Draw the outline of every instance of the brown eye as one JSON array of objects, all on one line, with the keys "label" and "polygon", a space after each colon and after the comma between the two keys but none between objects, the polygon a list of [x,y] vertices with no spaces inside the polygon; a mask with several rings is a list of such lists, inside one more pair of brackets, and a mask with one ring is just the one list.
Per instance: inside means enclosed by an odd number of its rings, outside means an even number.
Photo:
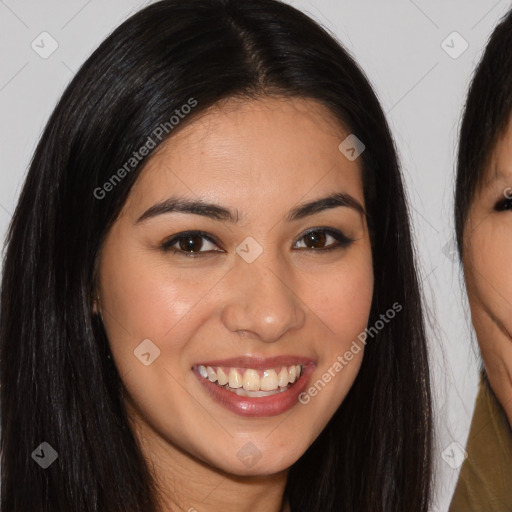
[{"label": "brown eye", "polygon": [[165,252],[170,251],[188,256],[200,255],[204,253],[220,252],[217,245],[207,233],[201,232],[184,232],[177,235],[166,241],[161,245],[161,249]]},{"label": "brown eye", "polygon": [[316,249],[324,247],[327,237],[325,232],[318,231],[309,232],[304,238],[305,243],[308,248],[312,248]]},{"label": "brown eye", "polygon": [[296,244],[304,244],[299,249],[308,249],[322,251],[338,248],[348,247],[347,246],[354,241],[343,234],[343,233],[337,230],[322,228],[316,228],[309,231],[302,236]]},{"label": "brown eye", "polygon": [[188,235],[179,239],[178,241],[179,249],[188,252],[198,252],[202,248],[203,242],[203,238],[197,235],[193,234],[192,235]]}]

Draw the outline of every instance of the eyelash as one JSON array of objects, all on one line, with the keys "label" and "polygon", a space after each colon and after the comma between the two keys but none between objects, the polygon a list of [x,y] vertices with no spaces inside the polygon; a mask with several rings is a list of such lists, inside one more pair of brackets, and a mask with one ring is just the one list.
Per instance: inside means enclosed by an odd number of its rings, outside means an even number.
[{"label": "eyelash", "polygon": [[506,198],[501,200],[496,203],[494,209],[499,212],[504,211],[512,210],[512,198]]},{"label": "eyelash", "polygon": [[[223,252],[221,251],[200,251],[196,252],[186,251],[172,247],[182,239],[186,239],[192,236],[197,236],[203,238],[216,245],[220,245],[216,241],[214,237],[207,233],[202,231],[185,231],[174,236],[170,239],[163,242],[159,248],[164,252],[171,252],[190,258],[196,258],[214,252]],[[337,241],[326,247],[317,249],[305,247],[297,250],[306,250],[318,252],[324,252],[348,247],[354,240],[348,237],[340,231],[331,228],[321,227],[308,229],[299,239],[299,241],[312,233],[323,233],[331,236]]]}]

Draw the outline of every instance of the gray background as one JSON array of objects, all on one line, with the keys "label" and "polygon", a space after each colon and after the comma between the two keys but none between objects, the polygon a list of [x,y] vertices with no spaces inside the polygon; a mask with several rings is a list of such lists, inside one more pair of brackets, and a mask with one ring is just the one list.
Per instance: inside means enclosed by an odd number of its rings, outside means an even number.
[{"label": "gray background", "polygon": [[[452,204],[456,142],[460,113],[471,73],[496,22],[510,7],[510,1],[391,0],[384,2],[365,0],[288,0],[334,32],[363,68],[376,90],[389,119],[402,161],[410,201],[422,280],[426,297],[434,384],[437,433],[435,455],[436,475],[434,511],[446,511],[464,453],[454,442],[465,445],[477,387],[478,357],[458,264],[453,258],[453,240]],[[0,179],[0,235],[3,240],[33,151],[46,121],[63,90],[78,68],[110,31],[148,2],[128,0],[69,0],[65,1],[0,0],[0,109],[1,172]],[[58,42],[58,50],[44,60],[30,46],[44,30]],[[463,53],[464,40],[470,45]],[[462,36],[450,36],[455,31]]]}]

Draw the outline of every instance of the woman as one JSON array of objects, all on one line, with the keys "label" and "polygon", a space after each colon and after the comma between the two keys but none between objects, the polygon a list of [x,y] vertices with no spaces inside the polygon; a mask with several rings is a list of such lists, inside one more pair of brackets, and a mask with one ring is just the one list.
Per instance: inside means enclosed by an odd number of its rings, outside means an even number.
[{"label": "woman", "polygon": [[467,444],[467,458],[463,465],[449,511],[512,511],[512,349],[511,336],[512,284],[509,267],[512,196],[512,10],[494,30],[475,73],[468,95],[460,135],[456,189],[455,212],[458,247],[463,266],[472,318],[483,360],[480,386]]},{"label": "woman", "polygon": [[312,20],[288,5],[272,0],[165,0],[149,6],[122,24],[89,58],[65,92],[40,140],[10,228],[2,288],[1,372],[2,440],[2,510],[123,511],[217,510],[328,511],[428,511],[432,429],[426,344],[406,206],[394,145],[383,112],[366,78],[342,47]]}]

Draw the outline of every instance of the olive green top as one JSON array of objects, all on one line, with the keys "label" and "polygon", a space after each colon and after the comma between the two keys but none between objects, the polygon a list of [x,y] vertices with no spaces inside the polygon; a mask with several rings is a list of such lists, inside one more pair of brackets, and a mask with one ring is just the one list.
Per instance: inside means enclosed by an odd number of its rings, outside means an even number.
[{"label": "olive green top", "polygon": [[512,432],[506,416],[490,387],[485,377],[481,379],[466,449],[468,455],[462,466],[458,482],[450,505],[449,512],[512,512]]}]

